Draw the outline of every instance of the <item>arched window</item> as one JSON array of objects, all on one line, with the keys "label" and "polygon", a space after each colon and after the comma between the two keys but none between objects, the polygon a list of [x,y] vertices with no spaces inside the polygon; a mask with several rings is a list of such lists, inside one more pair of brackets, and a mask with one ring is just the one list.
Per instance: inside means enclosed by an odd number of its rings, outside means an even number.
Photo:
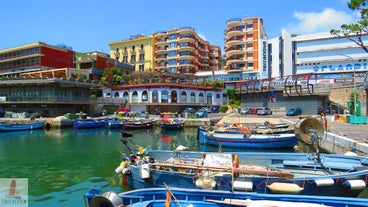
[{"label": "arched window", "polygon": [[196,103],[195,93],[193,92],[191,92],[190,97],[190,102],[192,103]]},{"label": "arched window", "polygon": [[186,103],[187,101],[187,94],[184,90],[181,94],[181,103]]},{"label": "arched window", "polygon": [[132,102],[138,102],[138,92],[136,91],[135,90],[132,94]]},{"label": "arched window", "polygon": [[115,92],[114,96],[115,98],[119,98],[119,93],[117,92]]},{"label": "arched window", "polygon": [[111,96],[110,92],[109,94],[108,92],[106,95],[107,98],[110,98]]},{"label": "arched window", "polygon": [[204,102],[204,96],[202,92],[200,92],[199,95],[199,102],[202,103]]},{"label": "arched window", "polygon": [[128,92],[124,92],[123,94],[123,98],[128,102],[129,100],[129,96]]},{"label": "arched window", "polygon": [[152,93],[152,103],[158,103],[158,91],[156,90],[155,89]]},{"label": "arched window", "polygon": [[168,103],[168,91],[167,90],[163,90],[161,96],[161,103]]},{"label": "arched window", "polygon": [[143,91],[142,94],[142,101],[148,101],[148,92],[147,91]]},{"label": "arched window", "polygon": [[174,89],[171,93],[171,102],[173,103],[177,103],[177,93]]},{"label": "arched window", "polygon": [[207,93],[207,104],[212,104],[212,93]]}]

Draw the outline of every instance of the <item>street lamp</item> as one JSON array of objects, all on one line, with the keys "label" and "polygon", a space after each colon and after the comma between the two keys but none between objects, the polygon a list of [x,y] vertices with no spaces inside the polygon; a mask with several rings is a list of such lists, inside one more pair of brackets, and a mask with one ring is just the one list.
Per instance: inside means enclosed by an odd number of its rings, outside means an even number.
[{"label": "street lamp", "polygon": [[[352,115],[357,115],[356,111],[357,109],[356,105],[357,103],[356,87],[356,72],[355,74],[356,70],[355,72],[354,62],[352,66],[353,68],[353,85],[354,101],[353,99],[354,107],[354,114]],[[339,55],[344,56],[348,58],[352,61],[354,61],[354,57],[353,59],[351,56],[343,54],[339,54]]]}]

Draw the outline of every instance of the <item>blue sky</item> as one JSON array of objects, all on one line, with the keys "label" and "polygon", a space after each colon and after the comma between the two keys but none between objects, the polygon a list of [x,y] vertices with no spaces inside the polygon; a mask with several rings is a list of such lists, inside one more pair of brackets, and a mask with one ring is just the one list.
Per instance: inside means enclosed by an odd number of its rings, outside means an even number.
[{"label": "blue sky", "polygon": [[132,35],[138,34],[149,35],[156,32],[180,27],[189,26],[195,28],[196,32],[212,44],[219,45],[223,50],[224,40],[224,32],[226,21],[233,18],[258,17],[263,19],[268,38],[273,38],[281,35],[281,30],[285,29],[291,33],[302,34],[328,32],[333,28],[337,29],[341,24],[355,22],[359,16],[347,7],[347,0],[265,0],[261,1],[247,0],[232,0],[228,1],[216,0],[197,0],[173,1],[157,0],[153,1],[115,0],[14,0],[1,2],[0,11],[1,22],[0,43],[0,49],[4,49],[40,41],[53,45],[63,44],[72,47],[74,51],[81,52],[99,51],[109,53],[109,43],[127,39]]}]

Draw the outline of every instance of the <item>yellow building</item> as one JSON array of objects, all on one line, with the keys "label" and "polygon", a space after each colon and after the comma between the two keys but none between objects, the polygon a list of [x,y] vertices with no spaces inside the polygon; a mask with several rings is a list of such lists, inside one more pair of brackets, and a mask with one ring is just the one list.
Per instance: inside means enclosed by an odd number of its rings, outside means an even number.
[{"label": "yellow building", "polygon": [[128,64],[133,65],[136,72],[151,71],[153,70],[153,60],[154,62],[153,53],[153,36],[134,35],[129,38],[131,39],[114,42],[109,44],[110,50],[110,57],[124,63]]}]

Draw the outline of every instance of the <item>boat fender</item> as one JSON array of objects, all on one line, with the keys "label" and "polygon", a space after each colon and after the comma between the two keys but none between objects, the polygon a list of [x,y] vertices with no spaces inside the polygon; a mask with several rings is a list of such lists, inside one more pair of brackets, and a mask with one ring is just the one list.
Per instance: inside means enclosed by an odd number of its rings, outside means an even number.
[{"label": "boat fender", "polygon": [[207,133],[211,136],[213,136],[215,132],[216,131],[212,128],[208,130]]},{"label": "boat fender", "polygon": [[240,181],[235,181],[234,180],[233,185],[234,190],[251,191],[253,191],[253,184],[252,182]]},{"label": "boat fender", "polygon": [[314,184],[319,187],[326,186],[333,186],[335,183],[336,182],[332,179],[315,179],[317,180],[313,180],[313,184]]},{"label": "boat fender", "polygon": [[121,166],[119,166],[115,169],[115,173],[118,174],[122,172],[124,168],[124,167],[120,165]]},{"label": "boat fender", "polygon": [[149,164],[147,163],[145,163],[141,165],[141,178],[144,179],[148,179],[150,177],[150,173]]},{"label": "boat fender", "polygon": [[126,169],[127,163],[124,161],[122,161],[119,166],[115,169],[115,172],[118,174],[122,172],[125,167]]},{"label": "boat fender", "polygon": [[296,184],[292,183],[285,183],[275,182],[270,185],[266,186],[273,192],[278,193],[297,194],[300,193],[300,192],[305,189],[301,187]]},{"label": "boat fender", "polygon": [[243,137],[246,138],[250,138],[251,134],[252,133],[244,133]]},{"label": "boat fender", "polygon": [[216,181],[214,179],[208,178],[201,178],[197,179],[195,183],[197,188],[204,189],[214,190],[216,186]]},{"label": "boat fender", "polygon": [[344,182],[344,186],[350,189],[351,190],[362,190],[366,188],[366,184],[364,180],[347,180]]},{"label": "boat fender", "polygon": [[130,174],[131,176],[131,170],[127,168],[124,168],[122,171],[123,175],[129,176]]}]

